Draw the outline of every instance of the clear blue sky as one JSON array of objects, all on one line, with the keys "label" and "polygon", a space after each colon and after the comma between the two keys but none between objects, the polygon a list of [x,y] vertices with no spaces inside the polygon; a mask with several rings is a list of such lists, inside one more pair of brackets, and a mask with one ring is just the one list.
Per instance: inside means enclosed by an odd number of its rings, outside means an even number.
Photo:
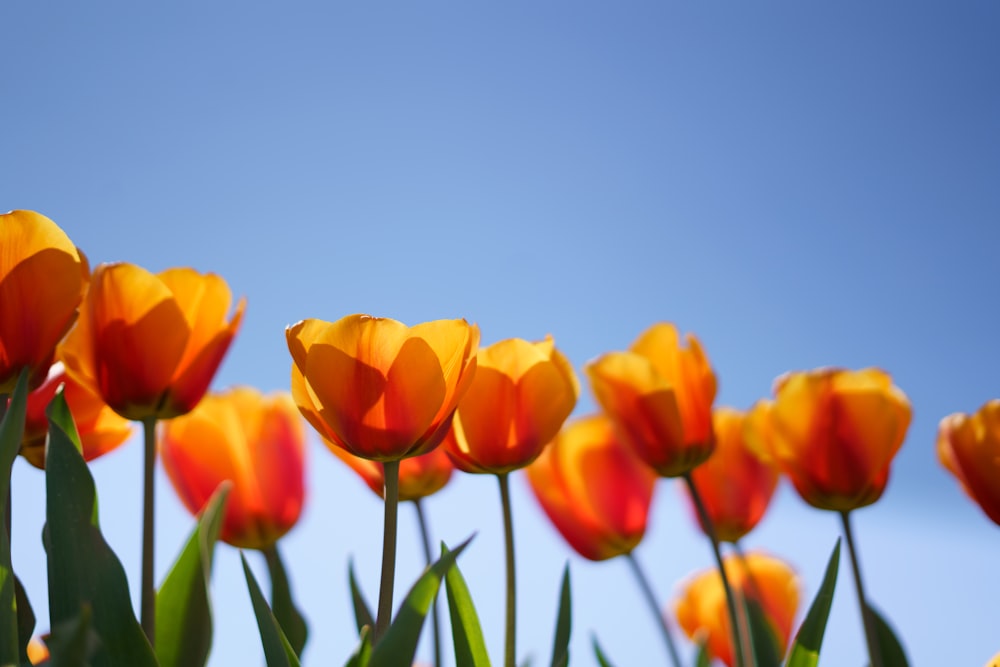
[{"label": "clear blue sky", "polygon": [[[786,370],[827,365],[884,367],[914,402],[914,420],[883,500],[855,516],[871,598],[895,622],[916,665],[981,665],[1000,648],[995,604],[1000,595],[1000,528],[988,521],[935,461],[937,420],[1000,396],[1000,264],[1000,5],[991,1],[947,3],[410,2],[406,3],[9,2],[0,3],[0,209],[31,208],[54,218],[95,263],[123,259],[156,270],[184,264],[219,273],[249,302],[246,321],[215,383],[288,388],[290,363],[282,330],[297,319],[367,312],[412,322],[462,316],[480,324],[484,341],[551,334],[576,366],[605,351],[625,348],[649,323],[665,319],[700,336],[720,378],[719,403],[745,407],[769,392],[772,379]],[[513,484],[521,596],[519,629],[522,652],[547,662],[561,565],[570,559],[575,583],[573,664],[592,665],[588,634],[595,632],[620,667],[666,658],[625,563],[590,564],[574,556],[550,527],[518,475]],[[312,437],[307,514],[283,544],[312,633],[306,664],[336,663],[353,648],[345,570],[351,554],[371,598],[375,596],[381,532],[378,500]],[[502,564],[498,494],[491,478],[460,477],[427,504],[436,536],[454,544],[476,530],[479,536],[461,559],[497,662],[502,655]],[[805,507],[784,483],[773,508],[746,546],[767,548],[798,566],[811,599],[838,531],[836,517]],[[646,542],[638,550],[664,603],[681,577],[712,562],[672,483],[661,482]],[[94,464],[106,531],[135,585],[139,575],[140,447],[134,443]],[[259,663],[259,644],[235,551],[219,549],[214,580],[217,637],[212,666]],[[19,461],[14,480],[15,563],[43,620],[42,476]],[[822,665],[864,664],[855,600],[846,568],[841,575]],[[160,474],[158,571],[164,573],[192,524]],[[420,567],[411,511],[402,511],[399,588],[405,589]],[[594,409],[585,393],[577,413]]]}]

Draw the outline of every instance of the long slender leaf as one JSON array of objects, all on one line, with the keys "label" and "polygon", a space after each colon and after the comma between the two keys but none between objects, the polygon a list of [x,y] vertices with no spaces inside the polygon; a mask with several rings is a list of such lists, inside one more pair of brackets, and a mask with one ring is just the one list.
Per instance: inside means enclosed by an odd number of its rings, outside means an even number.
[{"label": "long slender leaf", "polygon": [[296,655],[300,656],[308,638],[308,626],[303,616],[295,604],[292,595],[286,569],[276,544],[264,553],[271,581],[272,591],[271,601],[272,611]]},{"label": "long slender leaf", "polygon": [[[445,583],[451,621],[456,663],[457,667],[489,667],[490,663],[485,644],[480,623],[464,578],[456,565],[448,570],[445,576]],[[442,554],[449,552],[442,543]]]},{"label": "long slender leaf", "polygon": [[805,618],[797,633],[786,662],[786,667],[816,667],[833,599],[839,567],[840,539],[838,539],[828,562],[822,583],[812,602]]},{"label": "long slender leaf", "polygon": [[157,626],[155,648],[160,667],[195,667],[205,665],[211,650],[213,627],[209,587],[215,545],[222,525],[225,503],[231,484],[225,481],[216,491],[205,507],[195,528],[156,595],[156,610]]},{"label": "long slender leaf", "polygon": [[901,642],[886,620],[870,603],[868,609],[871,616],[875,623],[876,632],[879,645],[879,651],[883,667],[909,667],[908,660]]},{"label": "long slender leaf", "polygon": [[598,663],[599,667],[614,667],[603,651],[597,639],[596,635],[592,635],[592,643],[596,659]]},{"label": "long slender leaf", "polygon": [[370,609],[357,582],[353,566],[353,560],[349,560],[348,567],[348,574],[353,606],[358,634],[360,635],[364,627],[368,627],[374,630],[375,621]]},{"label": "long slender leaf", "polygon": [[[8,532],[0,526],[0,664],[18,664],[22,657],[27,638],[21,638],[17,602],[17,585],[11,563],[11,553]],[[0,518],[6,515],[12,465],[19,451],[23,434],[28,388],[28,369],[23,369],[18,379],[9,406],[0,425]],[[6,402],[6,396],[0,396],[0,401]]]},{"label": "long slender leaf", "polygon": [[779,641],[760,604],[750,597],[740,596],[742,601],[742,607],[746,615],[749,632],[750,646],[753,664],[759,667],[778,667],[781,663],[782,649],[779,645]]},{"label": "long slender leaf", "polygon": [[552,667],[567,667],[569,660],[569,645],[572,625],[570,571],[568,561],[564,569],[560,591],[560,599],[554,636],[553,652],[551,663]]},{"label": "long slender leaf", "polygon": [[28,661],[27,652],[27,647],[35,627],[36,622],[36,618],[29,600],[20,580],[14,575],[15,596],[17,614],[19,646],[20,654],[22,663]]},{"label": "long slender leaf", "polygon": [[300,663],[269,607],[253,574],[246,561],[245,557],[241,552],[241,560],[244,571],[263,646],[267,667],[300,667]]},{"label": "long slender leaf", "polygon": [[77,618],[83,608],[90,606],[93,614],[91,624],[101,642],[90,663],[96,667],[127,665],[134,667],[151,667],[157,664],[153,651],[134,615],[126,576],[123,567],[100,533],[97,512],[97,498],[94,482],[79,450],[79,438],[61,391],[49,405],[49,439],[46,460],[46,527],[44,538],[48,556],[48,575],[50,628]]},{"label": "long slender leaf", "polygon": [[695,667],[711,667],[711,661],[707,646],[707,641],[700,641],[698,644],[698,649],[695,662]]},{"label": "long slender leaf", "polygon": [[372,652],[369,667],[396,667],[412,664],[424,620],[436,596],[443,577],[472,538],[468,539],[454,550],[445,554],[425,571],[410,590],[385,635],[379,639]]},{"label": "long slender leaf", "polygon": [[365,625],[361,630],[359,634],[359,644],[355,651],[350,657],[344,667],[367,667],[370,660],[372,651],[371,636],[372,626]]},{"label": "long slender leaf", "polygon": [[85,606],[78,616],[54,628],[45,642],[51,656],[46,664],[50,667],[86,667],[90,665],[89,659],[98,646],[99,641],[91,626],[92,612],[89,606]]}]

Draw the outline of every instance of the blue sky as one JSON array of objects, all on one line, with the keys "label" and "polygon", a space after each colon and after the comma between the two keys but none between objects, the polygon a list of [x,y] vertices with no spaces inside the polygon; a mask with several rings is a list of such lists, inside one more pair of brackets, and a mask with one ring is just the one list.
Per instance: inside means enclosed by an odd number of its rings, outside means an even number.
[{"label": "blue sky", "polygon": [[[1000,6],[990,2],[880,4],[812,3],[238,3],[222,2],[159,5],[7,2],[0,6],[4,45],[0,76],[0,209],[31,208],[54,218],[95,263],[123,259],[156,270],[183,264],[221,274],[249,303],[244,326],[215,383],[287,389],[290,363],[282,331],[295,320],[367,312],[408,322],[460,316],[480,324],[484,342],[549,334],[577,366],[605,351],[624,348],[649,324],[664,319],[700,336],[720,378],[719,404],[747,407],[785,370],[829,365],[885,367],[914,403],[914,420],[884,498],[855,517],[871,598],[895,622],[916,664],[980,665],[1000,649],[996,628],[1000,534],[935,462],[936,421],[1000,395],[996,250],[1000,245]],[[570,559],[575,585],[573,664],[592,664],[588,635],[594,631],[619,666],[666,658],[625,563],[587,564],[568,551],[516,476],[513,485],[522,597],[519,622],[521,651],[547,661],[561,564]],[[380,551],[381,509],[375,497],[312,438],[309,509],[283,545],[313,633],[306,664],[348,656],[353,644],[345,571],[349,553],[373,598]],[[459,477],[427,506],[437,536],[453,544],[478,531],[462,562],[497,661],[502,653],[502,559],[496,484],[489,478]],[[805,507],[785,484],[766,520],[746,541],[789,559],[801,572],[810,599],[839,529],[836,517]],[[672,483],[660,483],[647,539],[637,551],[665,603],[683,576],[712,562]],[[135,442],[94,464],[107,534],[135,583],[139,572],[140,446]],[[254,663],[260,652],[236,553],[221,546],[214,581],[218,628],[212,666]],[[20,463],[15,466],[14,562],[43,618],[42,476]],[[821,665],[864,664],[856,604],[844,569]],[[158,571],[164,573],[192,524],[160,474]],[[405,589],[420,567],[411,513],[402,511],[399,587]],[[594,409],[585,392],[577,414]]]}]

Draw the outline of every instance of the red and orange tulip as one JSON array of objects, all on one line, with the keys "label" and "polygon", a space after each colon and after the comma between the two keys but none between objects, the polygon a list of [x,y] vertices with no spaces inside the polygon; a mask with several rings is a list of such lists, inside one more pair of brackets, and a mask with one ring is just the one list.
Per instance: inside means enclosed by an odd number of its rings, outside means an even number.
[{"label": "red and orange tulip", "polygon": [[64,386],[64,396],[74,420],[81,443],[84,460],[90,461],[120,446],[132,435],[132,426],[130,422],[116,414],[96,395],[67,376],[62,364],[57,362],[51,368],[48,376],[40,386],[28,395],[26,417],[20,453],[31,465],[41,469],[45,468],[45,443],[48,432],[47,408],[60,386]]},{"label": "red and orange tulip", "polygon": [[605,415],[594,415],[567,423],[552,442],[526,470],[531,488],[546,514],[569,544],[583,557],[593,560],[602,560],[629,553],[639,544],[645,532],[656,476],[632,451],[621,442],[610,420]]},{"label": "red and orange tulip", "polygon": [[191,413],[162,423],[159,435],[159,446],[165,469],[182,502],[193,514],[199,512],[222,482],[232,482],[221,532],[221,540],[241,548],[268,549],[298,521],[304,499],[304,474],[305,434],[297,409],[288,394],[278,393],[266,398],[253,388],[235,388],[219,394],[208,394]]},{"label": "red and orange tulip", "polygon": [[534,460],[557,433],[575,406],[579,391],[579,384],[571,365],[549,336],[544,341],[532,342],[521,339],[504,340],[480,350],[476,374],[465,396],[459,404],[451,431],[445,441],[446,450],[457,468],[466,472],[501,474],[526,466]]},{"label": "red and orange tulip", "polygon": [[937,446],[939,460],[958,480],[968,495],[977,502],[990,519],[1000,526],[1000,398],[986,402],[977,412],[970,415],[958,413],[947,416],[940,422]]},{"label": "red and orange tulip", "polygon": [[643,460],[662,476],[671,477],[685,475],[711,455],[715,444],[712,429],[711,411],[716,392],[715,376],[697,338],[690,334],[686,336],[687,347],[682,347],[677,329],[672,324],[658,323],[646,330],[633,344],[629,352],[610,352],[587,365],[586,370],[597,401],[621,431],[623,437]]},{"label": "red and orange tulip", "polygon": [[314,319],[300,321],[286,330],[286,338],[292,358],[292,395],[301,412],[315,429],[331,442],[356,456],[378,461],[391,461],[426,453],[438,446],[449,428],[457,403],[467,390],[475,373],[479,329],[463,320],[439,320],[408,327],[396,320],[353,314],[332,323]]},{"label": "red and orange tulip", "polygon": [[[439,447],[426,454],[400,460],[398,497],[399,501],[414,501],[433,494],[442,489],[450,480],[453,470],[453,465],[443,449]],[[338,446],[330,444],[324,439],[329,449],[361,477],[370,489],[380,497],[384,495],[384,466],[379,462],[354,456]]]},{"label": "red and orange tulip", "polygon": [[789,373],[776,380],[774,405],[770,410],[770,426],[774,437],[757,437],[759,441],[770,447],[770,454],[789,478],[803,499],[817,508],[843,512],[866,506],[878,500],[886,486],[891,462],[904,440],[912,416],[909,400],[884,371],[870,368],[858,371],[824,368],[812,371]]},{"label": "red and orange tulip", "polygon": [[713,421],[717,447],[710,458],[692,471],[692,477],[704,503],[706,511],[720,541],[736,542],[754,528],[764,515],[777,485],[779,474],[775,467],[762,461],[747,446],[744,436],[746,414],[731,408],[721,407],[713,410]]},{"label": "red and orange tulip", "polygon": [[80,319],[59,350],[70,376],[100,395],[115,412],[130,420],[167,419],[189,412],[201,400],[240,326],[246,301],[240,300],[233,317],[227,321],[231,303],[231,293],[224,280],[213,274],[200,274],[189,268],[170,269],[155,275],[133,264],[117,263],[97,266],[82,307]]},{"label": "red and orange tulip", "polygon": [[[797,575],[787,563],[775,557],[758,552],[750,552],[742,561],[737,555],[729,556],[723,561],[727,576],[736,593],[757,602],[768,620],[782,650],[787,646],[800,598],[800,587]],[[707,649],[711,656],[732,667],[734,659],[734,650],[722,581],[717,569],[711,569],[698,574],[686,582],[674,606],[679,625],[690,638],[697,641],[706,641]]]},{"label": "red and orange tulip", "polygon": [[34,388],[41,384],[53,362],[56,346],[73,324],[84,293],[89,272],[86,260],[63,231],[51,219],[32,211],[19,210],[0,215],[0,350],[0,394],[10,394],[22,369],[29,368],[31,375],[30,387]]},{"label": "red and orange tulip", "polygon": [[45,643],[39,637],[31,637],[26,648],[27,656],[31,665],[41,665],[50,659],[50,653]]}]

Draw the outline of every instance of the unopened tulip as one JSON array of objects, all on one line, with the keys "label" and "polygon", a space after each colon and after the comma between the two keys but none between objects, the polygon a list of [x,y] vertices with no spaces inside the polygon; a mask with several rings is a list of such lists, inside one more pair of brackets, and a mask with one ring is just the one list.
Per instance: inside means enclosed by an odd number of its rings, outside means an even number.
[{"label": "unopened tulip", "polygon": [[[453,465],[443,449],[439,447],[426,454],[405,458],[400,461],[399,474],[399,501],[415,501],[435,493],[443,488],[450,480],[453,470]],[[382,463],[354,456],[342,448],[324,441],[330,450],[360,476],[372,491],[380,497],[384,496],[384,469]]]},{"label": "unopened tulip", "polygon": [[231,482],[221,534],[223,541],[241,548],[268,549],[298,521],[304,498],[304,473],[305,433],[297,409],[288,394],[278,393],[265,397],[255,389],[243,387],[207,396],[188,414],[162,423],[159,435],[159,447],[165,469],[182,502],[193,515],[199,512],[223,481]]},{"label": "unopened tulip", "polygon": [[937,446],[939,460],[958,480],[965,491],[996,524],[1000,525],[1000,400],[995,399],[986,403],[976,412],[970,415],[956,413],[946,417],[940,422]]}]

